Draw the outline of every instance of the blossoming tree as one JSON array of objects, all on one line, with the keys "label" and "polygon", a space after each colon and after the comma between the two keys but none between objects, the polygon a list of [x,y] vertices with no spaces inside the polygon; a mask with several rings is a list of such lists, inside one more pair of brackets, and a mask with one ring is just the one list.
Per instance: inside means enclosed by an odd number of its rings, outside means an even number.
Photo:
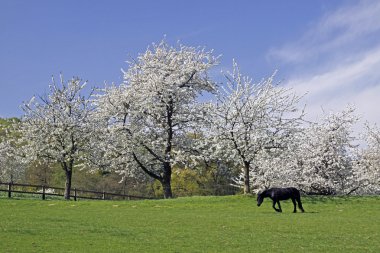
[{"label": "blossoming tree", "polygon": [[255,161],[259,153],[265,150],[286,148],[288,143],[302,121],[303,111],[299,112],[297,108],[300,98],[293,93],[288,89],[280,86],[273,83],[273,76],[258,83],[254,83],[250,78],[242,75],[235,61],[233,67],[233,72],[225,75],[227,82],[217,97],[217,102],[209,105],[209,112],[211,116],[209,119],[210,137],[219,152],[223,153],[226,159],[236,163],[242,169],[243,175],[245,193],[250,193],[250,170],[255,168]]},{"label": "blossoming tree", "polygon": [[12,145],[10,141],[6,140],[2,142],[0,142],[0,182],[13,182],[19,179],[22,175],[25,170],[25,164],[21,162],[17,159],[16,148]]},{"label": "blossoming tree", "polygon": [[197,122],[199,117],[195,106],[198,95],[205,91],[211,91],[215,89],[214,84],[208,76],[207,72],[213,66],[217,64],[217,57],[213,56],[212,51],[186,46],[173,47],[168,45],[164,40],[158,44],[154,44],[136,59],[129,62],[129,68],[124,73],[124,83],[119,86],[112,86],[105,89],[103,95],[99,96],[96,102],[98,107],[98,118],[102,122],[107,122],[106,131],[109,137],[104,150],[118,168],[122,165],[121,173],[135,175],[142,171],[148,176],[161,182],[164,192],[164,198],[172,198],[171,180],[172,166],[179,161],[180,156],[175,155],[186,146],[187,131]]},{"label": "blossoming tree", "polygon": [[59,163],[66,176],[65,191],[64,195],[65,199],[70,199],[71,182],[74,164],[82,160],[89,143],[90,136],[92,135],[91,118],[92,107],[89,99],[82,95],[83,90],[86,84],[78,78],[74,78],[70,80],[65,84],[61,76],[61,84],[56,84],[53,78],[53,82],[49,87],[49,94],[45,96],[33,97],[28,103],[24,103],[22,107],[24,114],[19,130],[21,135],[20,142],[23,146],[23,154],[25,159],[29,161],[42,159],[41,160],[52,163]]},{"label": "blossoming tree", "polygon": [[344,193],[350,190],[352,185],[351,179],[353,171],[352,166],[355,159],[354,155],[356,146],[354,143],[355,139],[353,135],[352,128],[353,124],[357,121],[353,108],[348,108],[338,113],[332,113],[328,115],[320,122],[316,124],[312,124],[306,131],[305,135],[300,144],[298,151],[301,155],[300,169],[302,170],[302,186],[306,191],[321,194],[329,194]]},{"label": "blossoming tree", "polygon": [[328,195],[337,194],[349,194],[361,187],[357,183],[354,166],[358,158],[356,154],[357,145],[355,145],[356,138],[353,136],[352,127],[358,118],[354,114],[354,108],[348,108],[341,112],[328,114],[318,122],[303,126],[297,134],[293,136],[292,141],[287,149],[279,150],[275,152],[263,152],[258,155],[258,166],[254,172],[256,177],[253,183],[268,186],[277,186],[278,187],[290,185],[295,186],[308,193]]},{"label": "blossoming tree", "polygon": [[366,124],[366,131],[364,137],[367,145],[364,149],[360,151],[359,156],[360,157],[354,168],[354,175],[356,180],[357,186],[357,192],[363,194],[380,194],[380,129],[376,125],[370,126],[372,125]]}]

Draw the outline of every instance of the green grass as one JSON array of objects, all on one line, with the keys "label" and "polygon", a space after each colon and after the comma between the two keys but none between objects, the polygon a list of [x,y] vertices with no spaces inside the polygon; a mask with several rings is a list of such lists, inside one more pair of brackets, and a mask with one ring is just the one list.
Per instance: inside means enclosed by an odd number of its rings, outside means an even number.
[{"label": "green grass", "polygon": [[291,213],[293,204],[289,201],[282,202],[283,213],[275,213],[269,200],[265,200],[262,206],[258,208],[253,197],[241,196],[231,196],[229,197],[195,197],[166,200],[125,201],[78,201],[15,199],[0,198],[0,252],[325,252],[380,252],[380,197],[320,198],[303,198],[305,213]]}]

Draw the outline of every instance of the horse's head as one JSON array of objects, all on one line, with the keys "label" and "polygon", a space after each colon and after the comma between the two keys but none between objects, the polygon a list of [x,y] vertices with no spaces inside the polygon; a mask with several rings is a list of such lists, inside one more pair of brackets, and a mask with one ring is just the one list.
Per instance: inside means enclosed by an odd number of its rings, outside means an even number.
[{"label": "horse's head", "polygon": [[257,206],[260,206],[262,203],[264,199],[263,195],[261,194],[263,193],[259,193],[257,196]]}]

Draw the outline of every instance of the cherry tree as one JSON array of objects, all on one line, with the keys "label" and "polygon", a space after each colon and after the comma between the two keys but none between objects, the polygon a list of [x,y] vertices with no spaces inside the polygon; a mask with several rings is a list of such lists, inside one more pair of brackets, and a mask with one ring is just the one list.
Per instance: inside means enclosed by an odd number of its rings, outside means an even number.
[{"label": "cherry tree", "polygon": [[380,129],[376,125],[372,126],[366,123],[366,133],[363,135],[366,141],[367,147],[360,151],[359,155],[359,159],[354,167],[354,175],[357,181],[357,192],[367,194],[380,194]]},{"label": "cherry tree", "polygon": [[299,159],[298,157],[299,153],[297,153],[295,147],[294,142],[297,138],[294,138],[287,148],[281,149],[274,149],[264,150],[257,155],[256,161],[255,168],[251,168],[251,173],[254,177],[251,177],[251,184],[257,193],[261,190],[273,187],[299,187],[299,181],[301,172],[297,167]]},{"label": "cherry tree", "polygon": [[379,138],[378,130],[374,127],[367,126],[367,130],[366,139],[368,147],[360,151],[355,143],[357,140],[353,133],[352,127],[357,121],[353,108],[348,108],[340,112],[327,114],[318,122],[306,124],[295,134],[287,149],[267,150],[258,154],[257,159],[256,168],[250,170],[254,177],[250,182],[259,188],[266,187],[270,187],[295,186],[307,193],[328,195],[337,194],[362,194],[375,193],[379,191],[379,147],[377,142]]},{"label": "cherry tree", "polygon": [[331,113],[325,117],[322,121],[316,124],[312,124],[306,131],[305,137],[300,144],[299,152],[301,152],[303,159],[300,164],[302,165],[303,184],[305,189],[309,192],[321,194],[329,194],[343,193],[349,191],[352,185],[352,165],[356,158],[354,157],[356,145],[354,145],[355,137],[353,136],[352,127],[357,120],[353,108],[348,108],[338,113]]},{"label": "cherry tree", "polygon": [[15,146],[16,133],[11,130],[20,122],[16,119],[0,119],[0,182],[13,182],[21,178],[25,169],[25,165],[17,159],[17,154]]},{"label": "cherry tree", "polygon": [[187,133],[199,120],[200,116],[196,106],[198,95],[205,91],[212,91],[216,88],[207,73],[210,68],[217,64],[217,57],[213,56],[212,51],[180,45],[176,47],[169,46],[164,40],[158,44],[154,44],[135,59],[129,62],[129,68],[124,73],[124,83],[118,86],[106,87],[96,101],[98,109],[98,118],[102,123],[106,122],[105,131],[109,137],[107,142],[102,147],[107,156],[112,158],[113,165],[117,167],[119,171],[125,175],[135,175],[142,172],[146,175],[159,181],[163,188],[165,198],[172,198],[171,182],[172,166],[178,162],[181,156],[177,155],[187,144]]},{"label": "cherry tree", "polygon": [[250,193],[250,171],[256,169],[256,160],[260,152],[264,150],[279,149],[283,149],[287,147],[288,143],[302,121],[303,111],[299,111],[297,108],[300,98],[290,91],[291,90],[273,83],[274,75],[257,83],[255,83],[248,77],[242,75],[235,61],[233,64],[233,72],[225,74],[226,82],[217,96],[217,102],[208,105],[210,117],[208,117],[210,138],[214,144],[216,150],[222,154],[226,160],[234,162],[242,169],[244,184],[244,193]]},{"label": "cherry tree", "polygon": [[22,150],[25,161],[39,160],[51,163],[59,163],[66,176],[65,191],[64,195],[65,199],[70,199],[71,182],[74,165],[84,159],[92,132],[91,116],[92,106],[89,99],[82,94],[86,84],[80,78],[74,78],[70,80],[65,84],[61,75],[60,84],[56,84],[54,78],[52,83],[49,87],[49,95],[34,97],[27,103],[23,103],[22,107],[24,114],[19,130],[21,134],[20,144],[23,144]]},{"label": "cherry tree", "polygon": [[21,162],[17,158],[17,154],[16,150],[14,146],[11,142],[10,140],[3,140],[0,144],[0,182],[13,182],[21,178],[22,175],[25,170],[25,164]]},{"label": "cherry tree", "polygon": [[9,154],[10,146],[5,142],[0,142],[0,182],[3,181],[11,180],[12,182],[12,173],[8,173],[10,172],[9,170],[10,168],[8,162],[10,157]]}]

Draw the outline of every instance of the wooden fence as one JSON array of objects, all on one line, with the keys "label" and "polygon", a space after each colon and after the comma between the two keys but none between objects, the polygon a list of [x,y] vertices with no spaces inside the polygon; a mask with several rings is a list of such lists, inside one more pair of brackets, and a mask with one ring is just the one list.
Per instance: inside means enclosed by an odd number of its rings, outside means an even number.
[{"label": "wooden fence", "polygon": [[[47,196],[64,196],[64,188],[41,185],[22,184],[16,183],[6,183],[0,182],[0,192],[7,192],[8,198],[12,198],[12,193],[33,194],[41,195],[42,200],[45,200]],[[128,195],[106,192],[105,191],[101,192],[95,191],[85,190],[73,188],[70,193],[70,197],[72,197],[76,202],[78,198],[79,199],[105,200],[116,200],[114,199],[123,200],[130,200],[149,199],[153,199],[148,197]]]}]

